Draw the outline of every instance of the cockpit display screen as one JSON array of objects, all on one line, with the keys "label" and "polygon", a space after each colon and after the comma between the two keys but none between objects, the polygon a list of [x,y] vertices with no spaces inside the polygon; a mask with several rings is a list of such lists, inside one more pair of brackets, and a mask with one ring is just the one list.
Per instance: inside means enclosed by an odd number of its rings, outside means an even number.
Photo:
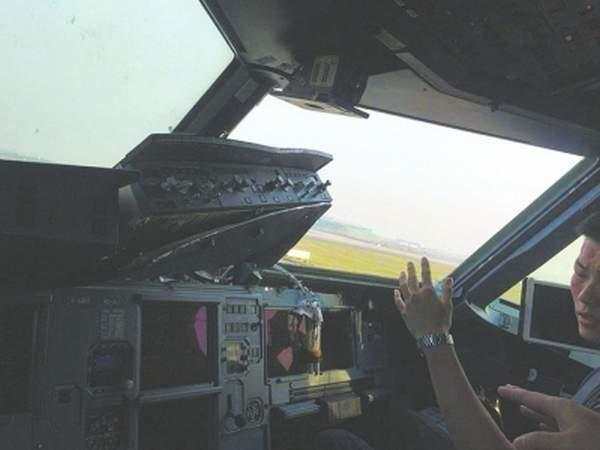
[{"label": "cockpit display screen", "polygon": [[320,370],[348,369],[354,366],[354,333],[352,311],[349,309],[331,309],[324,312],[324,321],[322,335],[322,345],[323,357]]},{"label": "cockpit display screen", "polygon": [[530,342],[566,349],[600,354],[600,346],[587,340],[586,321],[578,319],[569,287],[553,283],[543,282],[530,278],[525,281],[524,299],[522,303],[524,308],[522,331],[524,340]]},{"label": "cockpit display screen", "polygon": [[146,302],[142,308],[142,344],[141,367],[141,385],[142,389],[162,388],[205,383],[211,381],[211,373],[209,361],[209,335],[208,307],[193,303],[153,302]]},{"label": "cockpit display screen", "polygon": [[[270,378],[308,373],[309,364],[315,362],[307,348],[306,340],[307,330],[306,319],[284,309],[266,309],[267,354],[268,374]],[[352,314],[350,309],[332,310],[323,311],[324,320],[321,333],[321,357],[318,362],[322,371],[338,369],[346,369],[354,366],[353,348],[354,336]]]},{"label": "cockpit display screen", "polygon": [[306,371],[305,367],[307,363],[303,361],[302,342],[306,334],[306,330],[303,322],[298,320],[298,318],[287,310],[266,309],[265,311],[266,319],[267,343],[268,373],[269,377],[274,377],[300,374]]}]

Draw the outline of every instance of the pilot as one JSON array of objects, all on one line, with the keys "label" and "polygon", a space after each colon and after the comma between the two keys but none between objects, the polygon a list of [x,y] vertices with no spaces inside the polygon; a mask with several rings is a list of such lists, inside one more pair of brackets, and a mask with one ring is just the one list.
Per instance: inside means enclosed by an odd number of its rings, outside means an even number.
[{"label": "pilot", "polygon": [[[600,411],[600,368],[596,369],[581,385],[573,400],[544,396],[509,386],[499,388],[499,394],[505,399],[519,403],[523,414],[538,421],[546,432],[538,432],[523,436],[511,443],[503,433],[482,404],[468,380],[456,353],[449,333],[452,323],[453,306],[452,301],[453,281],[450,277],[444,281],[440,298],[433,288],[429,263],[425,257],[421,262],[422,280],[419,284],[414,264],[408,263],[406,272],[400,274],[399,287],[394,294],[396,304],[406,325],[425,355],[439,406],[444,417],[451,440],[457,450],[508,450],[516,448],[529,450],[563,448],[592,449],[592,442],[597,442],[598,413],[592,413],[589,409]],[[577,318],[578,330],[581,338],[593,345],[600,347],[600,212],[587,218],[577,230],[585,237],[575,264],[570,286]],[[364,449],[366,444],[356,437],[337,430],[318,436],[317,447],[343,450]],[[569,439],[577,439],[572,446],[560,447]],[[453,448],[449,440],[445,448]],[[540,442],[548,445],[539,447]],[[439,446],[428,450],[438,450]],[[595,424],[595,428],[588,425]]]}]

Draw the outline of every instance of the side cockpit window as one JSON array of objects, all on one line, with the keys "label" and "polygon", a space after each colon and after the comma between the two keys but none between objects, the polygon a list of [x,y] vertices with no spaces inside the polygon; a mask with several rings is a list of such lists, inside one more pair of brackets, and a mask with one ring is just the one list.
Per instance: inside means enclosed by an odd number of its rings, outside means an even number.
[{"label": "side cockpit window", "polygon": [[0,110],[3,118],[0,122],[0,159],[22,160],[111,167],[150,133],[172,131],[233,60],[233,52],[201,4],[197,1],[179,2],[175,8],[171,2],[66,0],[25,4],[16,0],[5,0],[0,3],[0,53],[2,57],[0,76]]},{"label": "side cockpit window", "polygon": [[[568,246],[530,274],[529,277],[535,278],[536,280],[568,285],[574,270],[574,264],[581,248],[583,242],[583,238],[578,238]],[[515,285],[501,296],[502,300],[509,302],[515,305],[520,305],[522,292],[522,281]]]}]

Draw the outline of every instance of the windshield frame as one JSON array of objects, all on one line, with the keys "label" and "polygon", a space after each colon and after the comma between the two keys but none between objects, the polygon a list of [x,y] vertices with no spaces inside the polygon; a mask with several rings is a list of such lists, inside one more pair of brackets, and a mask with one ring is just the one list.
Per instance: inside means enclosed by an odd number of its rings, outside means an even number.
[{"label": "windshield frame", "polygon": [[466,303],[478,309],[482,309],[497,299],[503,293],[550,259],[578,237],[574,227],[591,211],[600,209],[600,158],[589,157],[582,160],[552,186],[455,269],[452,275],[455,281],[454,304]]}]

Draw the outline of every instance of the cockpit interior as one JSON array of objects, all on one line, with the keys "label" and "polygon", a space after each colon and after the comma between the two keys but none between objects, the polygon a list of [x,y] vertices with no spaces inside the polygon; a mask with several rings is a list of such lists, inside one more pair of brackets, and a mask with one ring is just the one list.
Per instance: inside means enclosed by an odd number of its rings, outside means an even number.
[{"label": "cockpit interior", "polygon": [[[447,439],[426,364],[393,301],[401,262],[425,255],[437,263],[436,282],[453,277],[454,341],[467,376],[485,407],[508,437],[515,437],[535,427],[495,393],[498,386],[508,383],[551,395],[572,396],[583,379],[600,364],[599,351],[579,347],[568,325],[539,325],[534,290],[557,289],[566,298],[565,309],[548,312],[558,318],[572,313],[567,285],[581,240],[576,226],[600,207],[600,1],[329,0],[296,2],[209,0],[135,2],[131,4],[63,1],[26,5],[10,0],[0,8],[0,45],[8,69],[1,74],[0,175],[0,366],[0,449],[18,450],[312,450],[317,433],[336,428],[349,430],[377,450],[421,450],[424,440]],[[442,148],[431,158],[424,140],[404,131],[402,123],[432,135],[442,130],[464,139],[486,139],[499,149],[496,157],[474,143],[471,156]],[[372,218],[399,230],[411,220],[411,207],[423,218],[411,229],[427,238],[401,234],[385,238],[359,226]],[[485,211],[503,209],[502,201],[484,193],[488,181],[521,202],[500,219]],[[389,196],[410,189],[414,173],[426,181],[414,204]],[[446,193],[437,173],[463,184],[470,198]],[[478,157],[487,172],[468,182],[469,164]],[[436,234],[457,222],[461,230],[456,242]],[[528,194],[521,187],[537,176],[546,178]],[[550,168],[527,157],[563,159]],[[357,149],[354,133],[374,124]],[[514,174],[499,164],[514,155]],[[476,235],[469,250],[461,244]],[[436,211],[449,211],[444,223]],[[419,200],[432,204],[418,210]]]}]

